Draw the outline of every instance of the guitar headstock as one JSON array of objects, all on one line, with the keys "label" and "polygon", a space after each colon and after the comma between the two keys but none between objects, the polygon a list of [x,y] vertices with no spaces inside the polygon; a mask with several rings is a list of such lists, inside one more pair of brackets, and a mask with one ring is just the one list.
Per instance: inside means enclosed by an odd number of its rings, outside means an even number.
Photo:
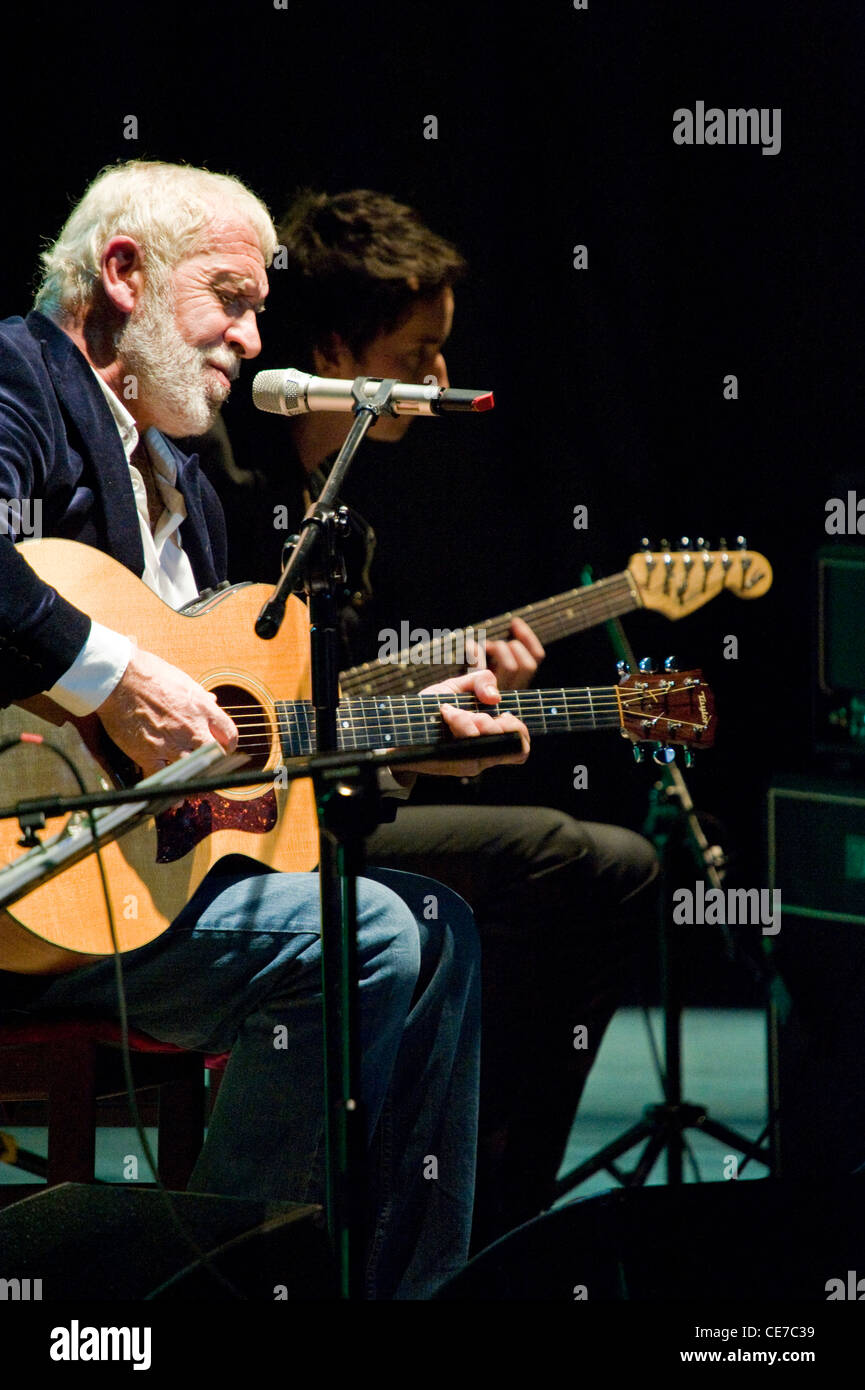
[{"label": "guitar headstock", "polygon": [[654,744],[653,759],[661,765],[673,761],[676,745],[687,748],[686,763],[690,764],[690,749],[708,749],[714,744],[716,721],[713,695],[699,670],[681,672],[669,669],[658,675],[647,669],[648,662],[641,662],[638,673],[626,673],[620,662],[620,682],[615,688],[620,706],[621,734],[632,742],[637,761],[642,761],[644,744]]},{"label": "guitar headstock", "polygon": [[736,546],[728,548],[723,540],[717,550],[709,550],[701,537],[692,545],[685,536],[679,550],[671,550],[667,542],[662,541],[660,550],[652,550],[647,541],[645,550],[631,556],[627,568],[644,607],[664,613],[667,618],[675,620],[695,611],[725,589],[740,598],[751,599],[763,596],[772,585],[772,569],[764,555],[747,549],[743,537],[737,538]]}]

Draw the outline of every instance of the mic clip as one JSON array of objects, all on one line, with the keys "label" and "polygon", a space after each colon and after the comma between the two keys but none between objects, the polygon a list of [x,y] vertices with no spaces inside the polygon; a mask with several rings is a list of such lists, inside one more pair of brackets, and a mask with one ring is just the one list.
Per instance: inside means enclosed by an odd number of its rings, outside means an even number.
[{"label": "mic clip", "polygon": [[353,412],[357,416],[362,410],[374,416],[375,422],[383,411],[393,417],[397,416],[391,401],[393,389],[398,383],[396,379],[382,379],[374,396],[369,397],[364,394],[367,383],[378,379],[366,377],[356,377],[352,384],[352,396],[356,403]]}]

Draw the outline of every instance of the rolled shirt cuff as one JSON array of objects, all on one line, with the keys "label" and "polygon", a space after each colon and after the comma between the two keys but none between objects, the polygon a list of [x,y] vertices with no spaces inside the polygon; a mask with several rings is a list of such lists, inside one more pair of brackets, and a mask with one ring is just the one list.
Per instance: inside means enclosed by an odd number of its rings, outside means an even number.
[{"label": "rolled shirt cuff", "polygon": [[119,682],[130,660],[133,648],[130,639],[93,621],[89,637],[72,665],[46,694],[59,705],[73,715],[79,717],[91,714],[106,700]]}]

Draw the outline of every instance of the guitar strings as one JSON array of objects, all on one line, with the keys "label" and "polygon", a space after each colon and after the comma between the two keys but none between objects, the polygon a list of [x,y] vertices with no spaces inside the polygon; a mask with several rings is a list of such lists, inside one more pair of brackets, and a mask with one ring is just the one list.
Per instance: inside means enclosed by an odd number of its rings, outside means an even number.
[{"label": "guitar strings", "polygon": [[[627,687],[601,686],[597,687],[548,688],[543,691],[502,691],[505,700],[538,703],[543,700],[553,701],[557,704],[583,702],[587,704],[608,702],[618,705],[619,701],[630,702],[650,696],[653,692],[632,690]],[[464,702],[468,706],[477,702],[471,692],[440,692],[401,696],[386,702],[392,708],[399,699],[418,709],[435,704]],[[341,704],[352,709],[376,708],[378,704],[376,697],[352,697]],[[228,712],[263,709],[263,702],[220,706]],[[274,701],[274,708],[288,708],[293,705],[312,706],[308,699]],[[688,693],[696,687],[679,687],[660,690],[659,694],[665,698],[672,694]]]},{"label": "guitar strings", "polygon": [[[496,637],[506,635],[514,616],[531,623],[540,636],[552,636],[561,625],[561,616],[572,616],[564,611],[581,600],[584,615],[592,615],[592,623],[586,625],[594,625],[594,615],[604,611],[614,590],[630,595],[632,585],[626,575],[618,575],[597,583],[607,586],[602,594],[586,588],[577,588],[562,594],[553,599],[536,603],[475,625],[473,631],[483,631]],[[412,645],[408,650],[429,650],[431,643]]]},{"label": "guitar strings", "polygon": [[[523,695],[519,701],[509,700],[487,705],[464,692],[451,696],[443,693],[421,697],[404,697],[407,707],[399,709],[395,700],[387,700],[385,709],[373,698],[361,700],[354,697],[340,702],[338,708],[344,716],[378,718],[391,716],[405,719],[420,718],[437,711],[443,703],[478,712],[523,713],[531,717],[545,715],[556,716],[561,709],[569,713],[624,709],[631,713],[651,713],[642,705],[644,694],[615,696],[606,694],[549,696],[531,698]],[[257,717],[268,723],[267,708],[259,704],[220,706],[226,713],[247,719]],[[285,714],[295,708],[311,711],[315,708],[310,700],[276,701],[272,709],[279,714]]]},{"label": "guitar strings", "polygon": [[[467,700],[468,692],[453,692],[453,699],[443,691],[422,697],[426,703],[415,706],[418,713],[439,706],[443,703],[460,704],[463,708],[483,707],[483,703],[471,698]],[[577,697],[564,695],[552,698],[556,706],[565,704],[572,707],[577,704],[584,704],[588,707],[605,703],[618,708],[619,700],[614,696]],[[358,699],[353,697],[340,703],[340,708],[355,711],[382,709],[382,705],[375,699]],[[250,704],[246,705],[225,705],[219,707],[230,713],[242,713],[246,711],[262,711],[263,705]],[[285,709],[295,705],[312,708],[312,701],[302,699],[295,701],[275,701],[275,708]],[[528,707],[530,703],[538,707],[541,701],[536,697],[533,701],[524,695],[520,699]],[[395,709],[399,697],[385,701],[385,709]],[[622,703],[627,704],[644,697],[630,695],[623,698]],[[513,704],[510,700],[506,705],[496,705],[510,711]],[[404,697],[408,700],[418,701],[421,697]],[[513,692],[502,692],[507,695]]]},{"label": "guitar strings", "polygon": [[[360,727],[365,728],[381,727],[410,729],[431,722],[436,722],[437,711],[430,711],[429,715],[412,717],[398,716],[384,721],[374,713],[337,720],[342,728]],[[663,722],[685,728],[695,728],[706,727],[705,723],[672,715],[642,710],[626,710],[626,717],[636,720],[646,720],[652,724]],[[535,716],[551,722],[583,717],[591,723],[598,723],[600,718],[616,724],[620,722],[618,708],[610,708],[598,714],[588,710],[578,713],[563,711]],[[272,721],[261,720],[254,722],[243,722],[240,726],[242,732],[269,731],[272,727]],[[280,723],[300,723],[301,716],[307,723],[311,723],[313,716],[312,706],[301,714],[283,714]],[[470,712],[485,713],[483,708],[475,708]]]}]

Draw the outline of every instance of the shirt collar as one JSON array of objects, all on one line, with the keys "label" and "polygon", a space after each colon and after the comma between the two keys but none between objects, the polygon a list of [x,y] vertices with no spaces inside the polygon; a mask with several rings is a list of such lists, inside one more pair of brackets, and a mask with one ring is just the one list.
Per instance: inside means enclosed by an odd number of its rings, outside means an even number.
[{"label": "shirt collar", "polygon": [[90,364],[119,431],[127,462],[129,462],[138,443],[139,435],[136,422],[121,400]]},{"label": "shirt collar", "polygon": [[[140,437],[136,421],[120,399],[91,365],[93,371],[119,431],[127,462],[130,463]],[[176,484],[177,478],[177,466],[174,458],[161,435],[152,425],[144,433],[143,439],[149,454],[159,473],[173,488]]]}]

